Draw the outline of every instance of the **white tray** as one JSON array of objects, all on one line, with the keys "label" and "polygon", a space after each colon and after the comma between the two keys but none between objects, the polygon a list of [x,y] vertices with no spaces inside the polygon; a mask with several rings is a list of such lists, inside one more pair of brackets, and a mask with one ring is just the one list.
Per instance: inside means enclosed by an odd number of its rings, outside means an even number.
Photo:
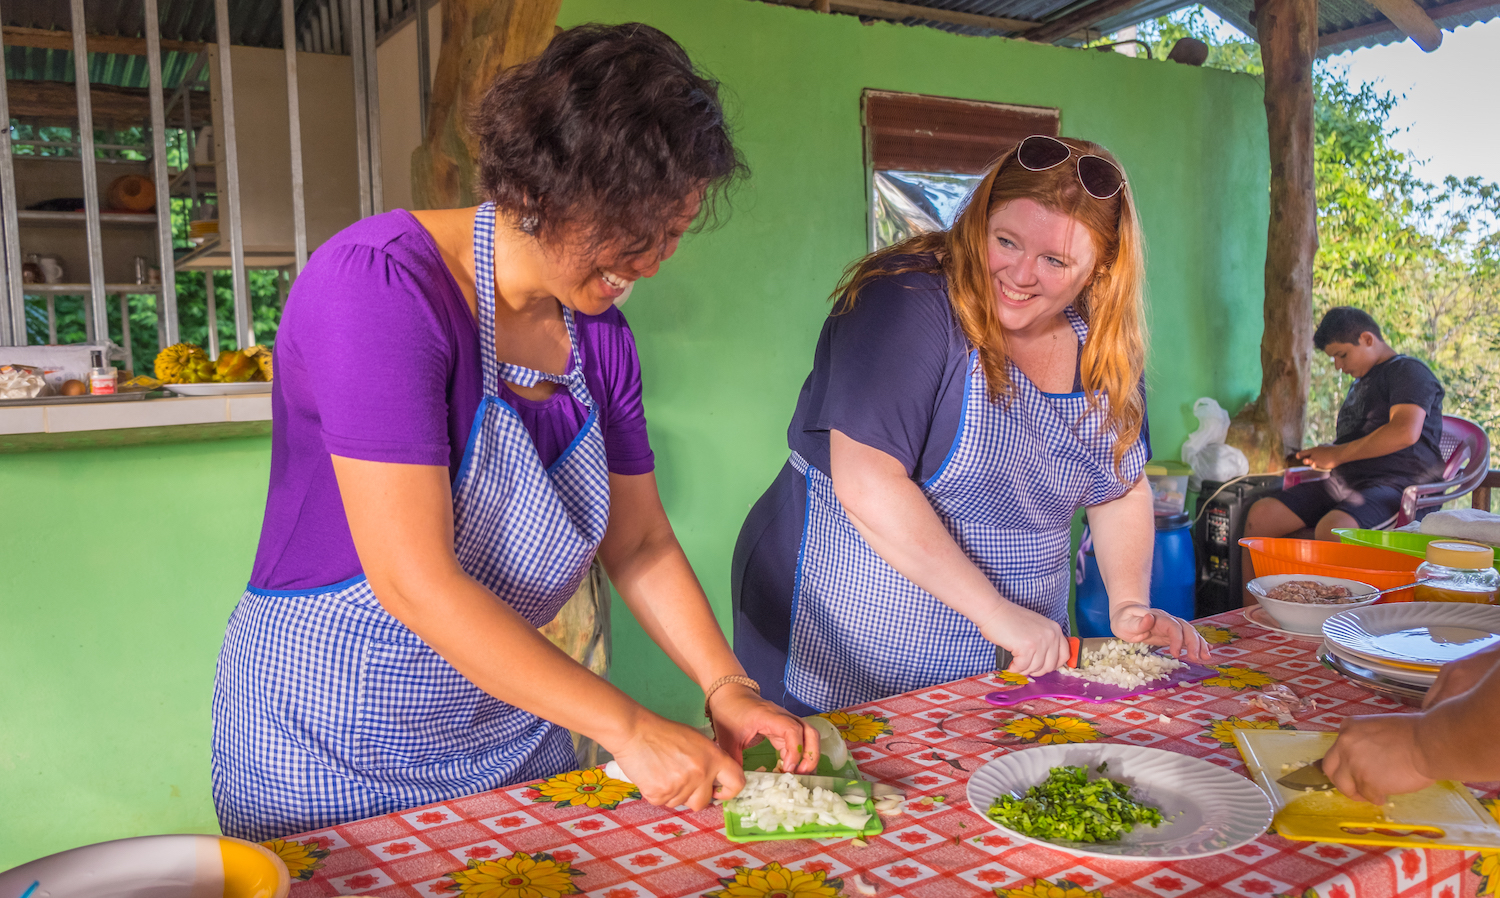
[{"label": "white tray", "polygon": [[270,393],[272,389],[272,382],[243,382],[236,383],[165,384],[164,388],[180,395],[189,396],[208,396]]}]

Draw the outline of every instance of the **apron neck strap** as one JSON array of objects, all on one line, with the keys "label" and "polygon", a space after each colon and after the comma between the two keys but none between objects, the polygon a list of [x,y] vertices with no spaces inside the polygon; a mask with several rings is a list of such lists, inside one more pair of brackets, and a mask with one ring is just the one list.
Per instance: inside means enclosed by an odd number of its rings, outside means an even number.
[{"label": "apron neck strap", "polygon": [[475,217],[473,236],[478,325],[485,396],[498,397],[501,379],[525,387],[535,386],[539,381],[549,381],[565,386],[578,401],[592,412],[594,404],[584,379],[582,362],[573,311],[564,306],[562,310],[570,345],[568,374],[556,375],[498,360],[495,344],[495,324],[496,306],[494,257],[495,251],[496,209],[493,202],[486,202],[479,207]]}]

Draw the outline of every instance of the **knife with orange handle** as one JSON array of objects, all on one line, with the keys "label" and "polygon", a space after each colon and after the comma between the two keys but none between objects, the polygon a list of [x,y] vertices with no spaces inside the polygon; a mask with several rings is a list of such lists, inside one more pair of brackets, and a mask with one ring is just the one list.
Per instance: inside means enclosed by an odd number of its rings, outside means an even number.
[{"label": "knife with orange handle", "polygon": [[[1082,653],[1086,650],[1093,650],[1110,641],[1114,637],[1092,637],[1082,638],[1070,636],[1066,638],[1069,648],[1069,654],[1064,666],[1071,668],[1078,668]],[[1000,671],[1007,670],[1013,661],[1013,655],[1009,650],[996,646],[996,670]]]}]

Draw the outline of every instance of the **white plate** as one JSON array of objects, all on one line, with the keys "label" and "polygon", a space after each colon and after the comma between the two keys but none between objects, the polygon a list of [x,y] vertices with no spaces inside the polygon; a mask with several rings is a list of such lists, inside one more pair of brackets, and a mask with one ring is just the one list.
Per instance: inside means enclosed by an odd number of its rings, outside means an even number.
[{"label": "white plate", "polygon": [[1339,646],[1325,640],[1324,645],[1325,649],[1336,658],[1382,677],[1402,683],[1424,688],[1431,687],[1438,675],[1437,670],[1419,670],[1387,664],[1346,650]]},{"label": "white plate", "polygon": [[1330,644],[1345,652],[1376,661],[1438,666],[1466,656],[1500,642],[1500,607],[1476,604],[1437,602],[1410,602],[1368,606],[1349,610],[1330,617],[1324,624],[1323,633]]},{"label": "white plate", "polygon": [[1302,633],[1284,629],[1276,625],[1274,618],[1259,604],[1242,608],[1242,615],[1249,623],[1268,630],[1299,639],[1317,641],[1321,640],[1321,634]]},{"label": "white plate", "polygon": [[[1161,749],[1110,743],[1035,746],[1013,752],[982,765],[970,778],[967,795],[972,810],[983,820],[1023,840],[1081,856],[1143,860],[1184,859],[1211,856],[1252,842],[1266,831],[1272,820],[1272,806],[1260,788],[1247,778],[1205,760]],[[1050,842],[1020,834],[991,820],[985,812],[1000,795],[1022,796],[1027,789],[1046,780],[1053,767],[1087,765],[1091,770],[1106,762],[1105,776],[1133,786],[1132,797],[1159,808],[1167,820],[1159,827],[1140,826],[1117,841],[1096,843]]]},{"label": "white plate", "polygon": [[272,382],[244,382],[236,383],[165,384],[163,388],[185,396],[207,396],[269,393],[272,389]]}]

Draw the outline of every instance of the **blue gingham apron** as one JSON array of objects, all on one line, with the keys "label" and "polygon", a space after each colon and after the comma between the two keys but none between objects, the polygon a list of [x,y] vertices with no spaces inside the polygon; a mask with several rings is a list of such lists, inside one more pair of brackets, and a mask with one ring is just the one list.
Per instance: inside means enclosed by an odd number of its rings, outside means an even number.
[{"label": "blue gingham apron", "polygon": [[[1147,449],[1140,441],[1125,454],[1120,474],[1114,471],[1112,435],[1105,429],[1104,407],[1090,414],[1085,393],[1044,394],[1012,364],[1009,370],[1014,392],[1009,402],[991,402],[977,351],[971,353],[960,426],[947,458],[921,488],[949,532],[1005,598],[1067,627],[1070,524],[1078,508],[1121,497],[1142,474]],[[855,529],[835,495],[832,479],[794,452],[791,461],[807,481],[807,509],[796,577],[786,681],[789,693],[813,708],[827,710],[855,705],[993,670],[996,649],[972,622],[905,578],[880,557]],[[1070,307],[1066,314],[1081,344],[1087,336],[1087,325]]]},{"label": "blue gingham apron", "polygon": [[[576,765],[569,732],[478,689],[381,606],[363,575],[320,589],[289,593],[248,588],[231,618],[217,669],[213,708],[213,793],[224,833],[259,841],[465,795],[573,769]],[[563,309],[572,348],[568,375],[552,375],[497,361],[494,345],[493,205],[485,204],[476,217],[474,242],[484,393],[453,488],[455,552],[464,570],[537,627],[550,621],[581,584],[606,529],[609,506],[608,472],[597,408],[586,386],[572,313]],[[501,379],[527,387],[546,379],[563,385],[589,412],[580,432],[558,460],[545,469],[516,411],[497,395]]]}]

